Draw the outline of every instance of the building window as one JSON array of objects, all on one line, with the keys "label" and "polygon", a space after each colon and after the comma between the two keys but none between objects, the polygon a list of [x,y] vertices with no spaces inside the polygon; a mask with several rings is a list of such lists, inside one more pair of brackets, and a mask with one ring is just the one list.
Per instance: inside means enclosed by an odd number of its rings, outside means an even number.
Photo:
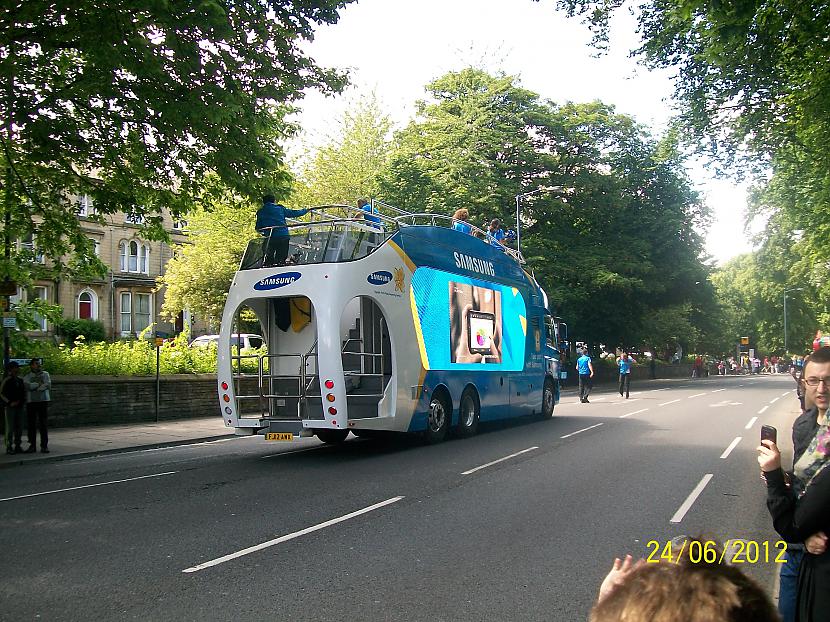
[{"label": "building window", "polygon": [[131,336],[133,333],[138,334],[147,328],[152,322],[152,294],[148,293],[140,293],[122,292],[120,295],[120,326],[121,336]]},{"label": "building window", "polygon": [[148,327],[151,322],[151,295],[139,293],[135,295],[135,305],[134,309],[135,321],[135,327],[136,333],[139,333]]},{"label": "building window", "polygon": [[83,290],[78,296],[77,301],[77,317],[80,319],[97,319],[97,295],[91,290]]},{"label": "building window", "polygon": [[86,217],[90,216],[94,214],[93,201],[89,195],[84,194],[78,197],[77,206],[76,212],[78,216],[82,217]]},{"label": "building window", "polygon": [[21,241],[21,248],[28,253],[30,253],[33,260],[38,263],[44,263],[44,257],[41,251],[37,250],[34,239],[34,235],[31,233]]},{"label": "building window", "polygon": [[100,257],[101,253],[101,241],[97,239],[93,238],[90,238],[91,243],[93,244],[93,248],[95,256]]},{"label": "building window", "polygon": [[[33,299],[40,300],[46,302],[48,299],[48,289],[44,286],[34,286],[32,289]],[[46,318],[37,313],[34,314],[34,319],[37,324],[35,330],[45,332],[48,328]]]},{"label": "building window", "polygon": [[128,242],[124,241],[120,242],[120,268],[122,272],[140,273],[149,274],[149,257],[150,251],[149,246],[133,240]]},{"label": "building window", "polygon": [[177,231],[183,231],[187,230],[188,224],[189,223],[185,220],[174,220],[173,223],[173,229]]},{"label": "building window", "polygon": [[120,296],[120,331],[122,336],[129,336],[132,331],[132,317],[131,313],[132,307],[132,295],[128,292],[122,292]]},{"label": "building window", "polygon": [[140,225],[144,224],[144,217],[141,215],[133,213],[125,213],[125,223],[127,223],[136,225]]}]

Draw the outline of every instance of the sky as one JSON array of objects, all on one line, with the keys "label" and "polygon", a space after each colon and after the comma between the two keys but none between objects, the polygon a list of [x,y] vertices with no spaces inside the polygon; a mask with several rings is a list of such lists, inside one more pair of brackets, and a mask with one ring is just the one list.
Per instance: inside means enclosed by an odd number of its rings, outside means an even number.
[{"label": "sky", "polygon": [[[615,106],[618,112],[628,114],[656,134],[664,129],[673,111],[671,73],[664,71],[649,71],[628,55],[637,45],[636,20],[625,11],[619,11],[612,25],[609,53],[600,57],[590,44],[591,34],[578,18],[569,19],[555,8],[552,0],[361,0],[344,8],[337,24],[318,28],[306,51],[322,66],[348,69],[353,86],[342,96],[334,98],[311,92],[305,98],[299,120],[310,143],[321,142],[334,130],[333,122],[360,92],[373,91],[390,117],[402,127],[414,114],[414,102],[424,97],[424,85],[449,71],[474,66],[518,76],[522,86],[558,103],[601,101]],[[752,248],[743,227],[747,187],[732,180],[715,179],[699,161],[690,165],[689,174],[696,189],[702,193],[715,219],[706,236],[706,250],[719,264]]]}]

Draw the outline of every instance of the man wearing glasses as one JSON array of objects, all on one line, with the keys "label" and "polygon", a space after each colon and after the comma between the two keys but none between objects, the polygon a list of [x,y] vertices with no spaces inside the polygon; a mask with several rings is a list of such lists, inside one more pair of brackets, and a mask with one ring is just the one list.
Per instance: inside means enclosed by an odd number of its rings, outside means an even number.
[{"label": "man wearing glasses", "polygon": [[[827,423],[827,412],[830,405],[830,347],[821,347],[804,360],[800,382],[806,410],[795,420],[792,431],[793,451],[793,463],[798,462],[813,440],[819,428]],[[779,609],[783,622],[790,622],[795,619],[795,611],[797,607],[798,579],[799,570],[804,554],[804,545],[800,543],[788,543],[785,563],[780,570]],[[807,539],[806,547],[810,554],[822,556],[827,555],[827,534],[819,532]]]}]

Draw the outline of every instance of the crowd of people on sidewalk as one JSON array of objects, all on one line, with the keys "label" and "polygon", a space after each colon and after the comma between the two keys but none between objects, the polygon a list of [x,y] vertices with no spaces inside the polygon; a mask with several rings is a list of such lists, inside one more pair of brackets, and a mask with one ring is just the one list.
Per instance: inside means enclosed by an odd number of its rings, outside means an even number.
[{"label": "crowd of people on sidewalk", "polygon": [[[6,454],[36,453],[38,432],[40,436],[40,448],[42,453],[49,453],[48,444],[48,408],[51,398],[51,379],[49,373],[43,370],[41,359],[32,358],[29,365],[29,372],[20,378],[20,364],[11,360],[6,367],[6,373],[0,385],[0,394],[5,410],[4,427]],[[27,421],[27,432],[28,448],[24,450],[22,446],[22,432],[24,416]]]}]

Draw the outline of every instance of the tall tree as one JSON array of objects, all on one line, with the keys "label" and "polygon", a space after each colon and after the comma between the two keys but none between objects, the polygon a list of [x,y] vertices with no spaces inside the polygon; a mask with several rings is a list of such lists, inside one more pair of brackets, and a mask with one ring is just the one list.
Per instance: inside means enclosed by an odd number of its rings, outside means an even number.
[{"label": "tall tree", "polygon": [[419,104],[419,117],[398,134],[390,168],[383,180],[384,195],[403,208],[449,214],[458,206],[470,208],[475,223],[497,216],[511,223],[516,195],[553,185],[561,189],[537,193],[522,202],[522,250],[554,303],[571,324],[573,336],[610,345],[640,345],[646,337],[644,330],[649,315],[664,307],[689,310],[683,322],[692,322],[695,299],[707,294],[693,285],[706,281],[707,270],[698,259],[703,247],[695,228],[706,225],[706,212],[686,180],[679,156],[670,142],[656,143],[633,120],[600,103],[557,106],[516,85],[511,76],[491,76],[477,69],[449,73],[426,86],[430,99]]},{"label": "tall tree", "polygon": [[[265,188],[285,195],[289,184],[280,143],[290,129],[282,119],[287,109],[308,88],[340,90],[345,77],[317,66],[301,47],[313,37],[314,24],[333,23],[348,0],[316,0],[299,3],[286,0],[208,0],[173,2],[146,0],[56,1],[29,0],[5,5],[0,11],[0,157],[6,242],[34,233],[40,250],[53,257],[89,250],[68,200],[73,195],[91,195],[99,218],[116,211],[147,215],[149,234],[162,235],[160,212],[164,207],[179,215],[192,208],[207,174],[215,174],[226,187],[250,197]],[[7,256],[0,263],[0,277],[11,276],[17,257]]]},{"label": "tall tree", "polygon": [[379,177],[386,168],[390,152],[390,136],[392,125],[390,118],[382,109],[374,93],[360,96],[337,121],[337,130],[324,144],[308,150],[297,174],[297,178],[292,191],[292,197],[295,203],[307,206],[330,204],[353,204],[359,197],[377,197],[379,190]]},{"label": "tall tree", "polygon": [[[794,0],[715,2],[641,0],[637,8],[642,46],[633,52],[651,66],[674,69],[680,122],[689,140],[729,168],[739,159],[742,165],[731,170],[744,173],[747,163],[762,171],[770,164],[774,173],[770,186],[770,197],[786,200],[769,201],[772,213],[784,213],[793,229],[805,231],[802,245],[815,261],[825,264],[830,260],[830,70],[826,59],[830,56],[830,7],[826,3]],[[608,45],[609,19],[623,4],[622,0],[557,0],[557,6],[572,15],[582,15],[594,30],[596,43],[602,48]]]},{"label": "tall tree", "polygon": [[210,326],[218,329],[230,285],[249,240],[257,236],[254,228],[256,206],[244,197],[235,194],[221,185],[216,177],[210,177],[200,201],[201,206],[188,214],[187,243],[178,247],[174,256],[168,263],[165,274],[158,278],[159,286],[166,288],[165,292],[162,314],[170,320],[174,319],[183,308],[205,319]]}]

